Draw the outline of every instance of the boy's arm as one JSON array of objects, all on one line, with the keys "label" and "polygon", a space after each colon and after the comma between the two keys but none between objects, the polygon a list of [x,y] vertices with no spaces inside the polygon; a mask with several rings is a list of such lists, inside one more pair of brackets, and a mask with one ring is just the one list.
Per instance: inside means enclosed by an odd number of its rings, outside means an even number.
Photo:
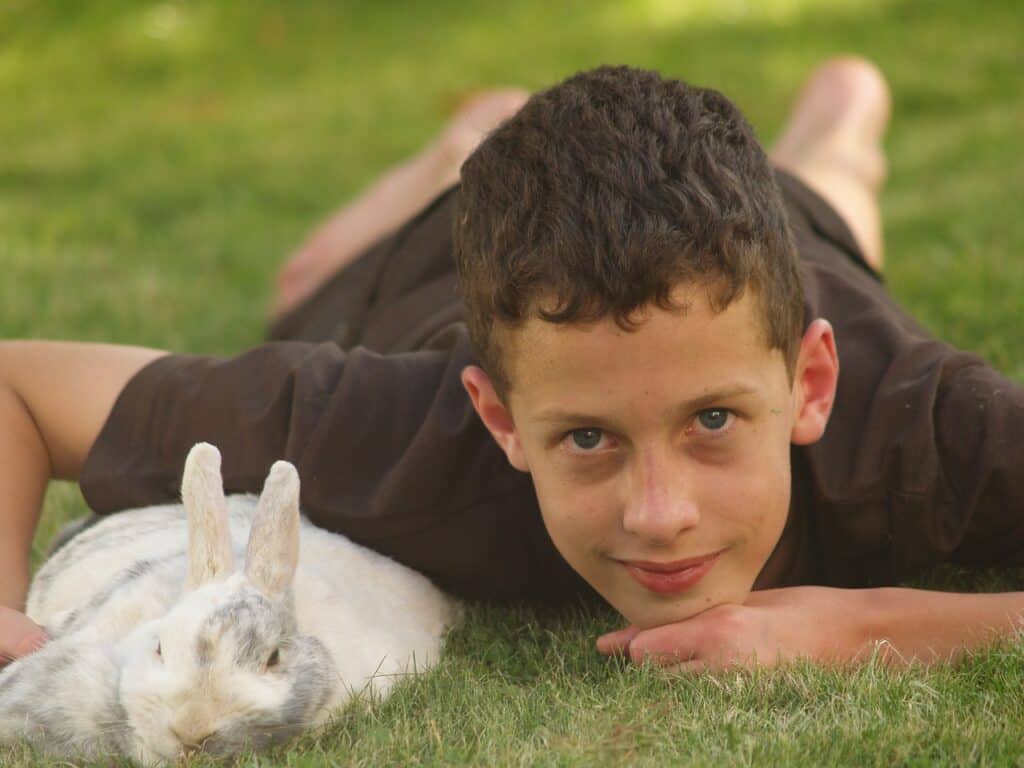
[{"label": "boy's arm", "polygon": [[824,663],[843,663],[867,660],[876,652],[885,663],[895,665],[917,662],[925,664],[955,660],[970,650],[982,648],[999,640],[1019,638],[1024,610],[1024,593],[978,594],[947,593],[903,588],[884,588],[857,590],[820,587],[795,587],[753,592],[744,605],[721,605],[682,622],[641,631],[631,627],[598,638],[598,649],[603,653],[628,653],[635,662],[649,660],[659,664],[678,665],[694,671],[731,666],[769,666],[782,661],[801,658]]},{"label": "boy's arm", "polygon": [[144,365],[163,354],[155,350],[107,345],[33,341],[0,342],[0,496],[4,500],[0,512],[0,606],[22,609],[28,585],[28,557],[46,485],[50,478],[74,480],[117,397],[129,379]]}]

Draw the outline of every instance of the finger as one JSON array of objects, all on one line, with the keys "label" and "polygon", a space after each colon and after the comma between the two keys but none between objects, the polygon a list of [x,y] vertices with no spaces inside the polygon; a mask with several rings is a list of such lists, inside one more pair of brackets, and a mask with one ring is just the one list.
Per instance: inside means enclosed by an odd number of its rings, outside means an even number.
[{"label": "finger", "polygon": [[48,639],[44,630],[38,625],[21,612],[4,607],[0,607],[0,656],[12,660],[37,650],[45,644]]},{"label": "finger", "polygon": [[16,657],[24,656],[35,652],[41,649],[50,640],[46,633],[42,628],[37,628],[24,637],[20,643],[15,647],[14,652]]},{"label": "finger", "polygon": [[651,663],[661,666],[675,665],[694,661],[702,656],[697,641],[698,634],[693,625],[696,620],[692,619],[687,621],[656,627],[637,634],[629,645],[629,655],[635,663]]},{"label": "finger", "polygon": [[712,666],[702,659],[696,659],[688,661],[674,663],[671,667],[672,671],[676,671],[688,675],[699,675],[712,670]]},{"label": "finger", "polygon": [[623,629],[612,632],[599,637],[596,642],[597,649],[601,654],[606,655],[625,654],[628,650],[631,642],[636,635],[640,633],[640,629],[634,626],[630,626]]},{"label": "finger", "polygon": [[691,653],[680,649],[669,651],[654,651],[640,647],[630,646],[629,655],[634,664],[640,665],[647,664],[660,667],[677,667],[706,663]]}]

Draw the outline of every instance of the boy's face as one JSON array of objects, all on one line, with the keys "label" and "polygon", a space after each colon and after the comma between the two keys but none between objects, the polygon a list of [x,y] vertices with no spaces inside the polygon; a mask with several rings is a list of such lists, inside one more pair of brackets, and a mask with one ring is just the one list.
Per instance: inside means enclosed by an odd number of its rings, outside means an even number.
[{"label": "boy's face", "polygon": [[547,530],[565,560],[633,624],[645,627],[680,621],[717,604],[743,602],[781,535],[790,503],[790,442],[813,442],[824,428],[834,391],[836,367],[829,383],[826,358],[836,359],[830,329],[822,320],[827,338],[813,346],[805,335],[792,384],[781,352],[767,347],[757,314],[757,299],[748,292],[722,312],[714,314],[701,290],[681,289],[692,305],[684,315],[651,308],[640,327],[626,333],[609,318],[591,325],[554,325],[534,318],[506,337],[505,351],[511,383],[506,410],[480,369],[463,377],[476,408],[515,467],[531,473]]}]

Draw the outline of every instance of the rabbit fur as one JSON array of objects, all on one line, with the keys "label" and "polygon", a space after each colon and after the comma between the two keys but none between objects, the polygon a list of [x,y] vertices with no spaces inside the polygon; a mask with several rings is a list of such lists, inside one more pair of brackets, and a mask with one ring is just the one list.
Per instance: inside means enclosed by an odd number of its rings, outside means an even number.
[{"label": "rabbit fur", "polygon": [[200,442],[187,456],[182,485],[182,504],[150,507],[115,514],[78,534],[47,561],[32,580],[26,613],[46,628],[52,639],[46,646],[0,672],[0,744],[27,739],[50,755],[93,757],[121,754],[144,764],[159,764],[199,751],[224,756],[279,743],[322,723],[359,692],[386,693],[396,678],[426,669],[439,659],[446,630],[458,620],[459,606],[420,574],[299,517],[299,478],[293,466],[282,461],[273,465],[260,497],[223,494],[218,449]]}]

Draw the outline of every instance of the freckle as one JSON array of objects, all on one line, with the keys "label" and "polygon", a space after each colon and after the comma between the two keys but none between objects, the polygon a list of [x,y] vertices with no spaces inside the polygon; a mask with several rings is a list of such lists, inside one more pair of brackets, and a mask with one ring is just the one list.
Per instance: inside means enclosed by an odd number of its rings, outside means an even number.
[{"label": "freckle", "polygon": [[711,598],[708,596],[706,597],[705,598],[705,603],[709,603],[711,602]]}]

